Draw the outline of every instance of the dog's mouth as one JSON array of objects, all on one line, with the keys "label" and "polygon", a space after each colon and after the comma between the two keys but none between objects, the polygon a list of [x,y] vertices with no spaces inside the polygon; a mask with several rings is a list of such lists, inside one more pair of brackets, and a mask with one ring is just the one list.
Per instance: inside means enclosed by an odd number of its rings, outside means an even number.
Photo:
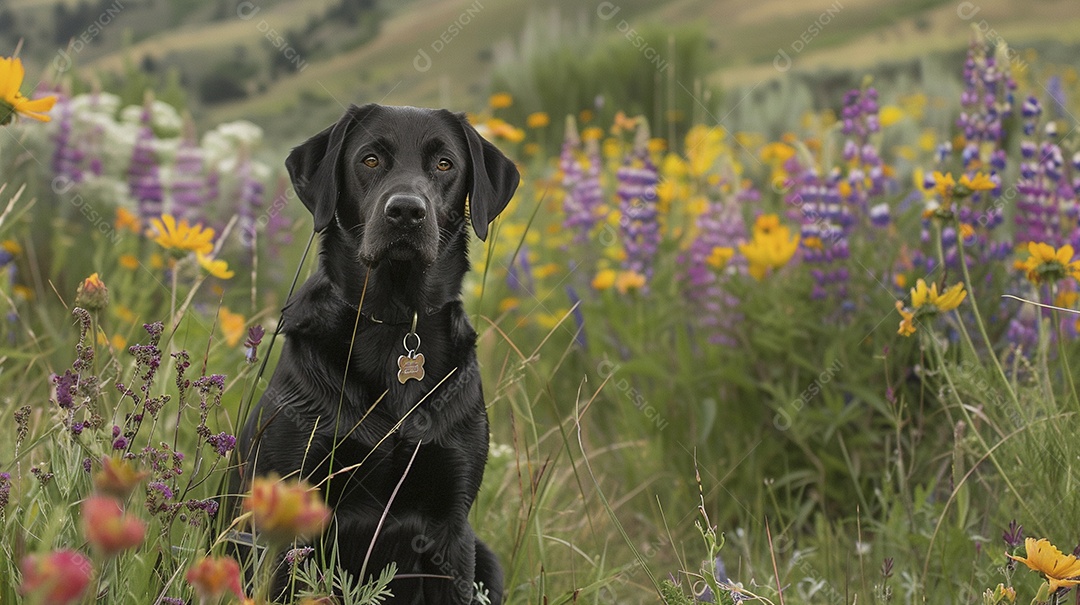
[{"label": "dog's mouth", "polygon": [[403,238],[390,244],[386,249],[384,255],[385,257],[395,261],[405,261],[417,259],[420,255],[420,251],[417,246],[407,240],[407,239]]},{"label": "dog's mouth", "polygon": [[407,234],[403,234],[390,241],[378,246],[363,246],[360,255],[361,260],[370,266],[374,266],[385,260],[397,262],[411,262],[426,267],[435,261],[435,250],[429,250],[423,245]]}]

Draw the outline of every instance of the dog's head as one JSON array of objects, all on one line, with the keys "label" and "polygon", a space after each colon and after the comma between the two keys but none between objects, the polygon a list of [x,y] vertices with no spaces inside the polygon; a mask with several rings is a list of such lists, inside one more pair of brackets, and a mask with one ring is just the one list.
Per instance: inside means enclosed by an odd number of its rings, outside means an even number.
[{"label": "dog's head", "polygon": [[430,266],[453,235],[464,231],[465,203],[467,197],[473,231],[485,240],[490,222],[505,208],[518,185],[519,174],[514,164],[493,145],[481,137],[463,116],[448,111],[369,104],[361,107],[353,106],[335,123],[294,149],[285,162],[296,193],[313,215],[315,231],[322,232],[331,225],[356,241],[358,258],[371,267],[385,260],[414,262],[423,267]]}]

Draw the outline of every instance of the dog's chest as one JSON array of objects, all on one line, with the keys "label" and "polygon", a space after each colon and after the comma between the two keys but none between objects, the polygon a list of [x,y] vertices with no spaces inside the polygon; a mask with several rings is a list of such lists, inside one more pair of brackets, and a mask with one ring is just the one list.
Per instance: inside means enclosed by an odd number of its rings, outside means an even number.
[{"label": "dog's chest", "polygon": [[[436,444],[419,443],[391,438],[386,440],[350,472],[333,481],[339,481],[339,486],[330,486],[335,491],[340,488],[341,503],[336,510],[386,510],[388,505],[391,514],[402,517],[416,515],[431,519],[447,518],[466,514],[476,488],[470,478],[468,461],[460,448],[447,448]],[[342,460],[343,468],[349,467],[347,460]]]}]

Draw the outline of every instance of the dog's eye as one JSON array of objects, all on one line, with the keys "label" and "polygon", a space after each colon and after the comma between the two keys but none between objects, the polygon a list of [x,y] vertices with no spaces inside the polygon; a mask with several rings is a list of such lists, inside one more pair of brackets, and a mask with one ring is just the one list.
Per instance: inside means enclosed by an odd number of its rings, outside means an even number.
[{"label": "dog's eye", "polygon": [[453,166],[451,162],[447,158],[443,158],[438,161],[437,165],[437,169],[441,171],[446,171],[450,170]]},{"label": "dog's eye", "polygon": [[362,162],[367,166],[371,168],[375,168],[375,167],[379,166],[379,160],[374,154],[370,154],[363,158]]}]

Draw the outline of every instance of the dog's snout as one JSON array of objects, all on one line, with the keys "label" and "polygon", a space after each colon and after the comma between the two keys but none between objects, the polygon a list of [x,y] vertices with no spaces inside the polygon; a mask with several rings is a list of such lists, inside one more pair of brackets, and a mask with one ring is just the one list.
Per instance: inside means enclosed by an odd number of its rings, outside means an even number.
[{"label": "dog's snout", "polygon": [[391,225],[398,227],[415,227],[420,225],[426,217],[427,213],[426,205],[423,199],[415,195],[395,194],[388,199],[384,210],[386,218]]}]

